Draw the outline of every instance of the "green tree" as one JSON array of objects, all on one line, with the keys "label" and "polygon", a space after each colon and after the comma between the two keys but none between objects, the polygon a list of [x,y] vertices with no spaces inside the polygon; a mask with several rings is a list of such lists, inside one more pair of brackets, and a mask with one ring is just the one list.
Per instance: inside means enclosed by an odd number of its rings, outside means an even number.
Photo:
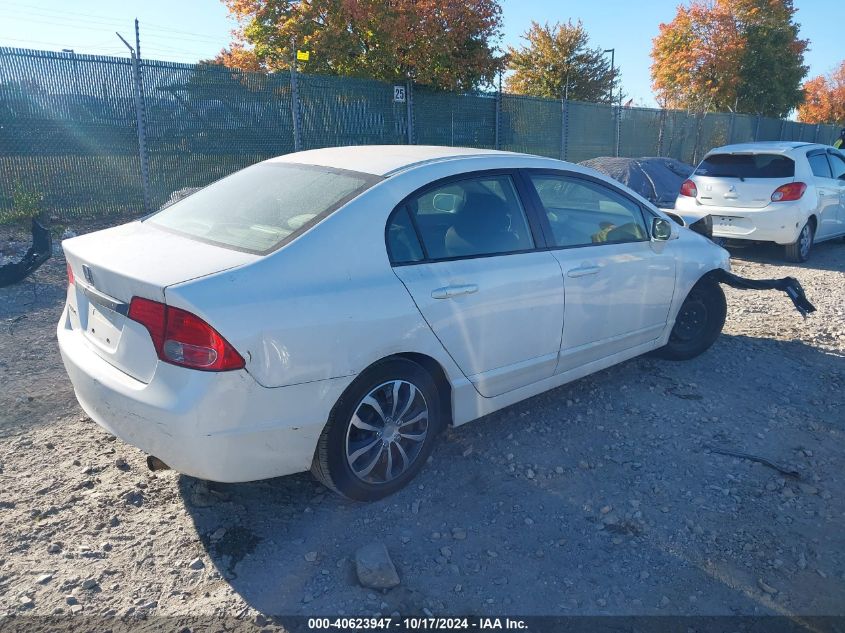
[{"label": "green tree", "polygon": [[621,97],[617,89],[619,82],[619,68],[611,69],[609,57],[599,48],[590,47],[589,36],[580,21],[576,23],[570,21],[565,24],[557,23],[551,25],[534,22],[523,37],[528,43],[518,48],[510,47],[508,53],[508,67],[512,72],[505,81],[508,90],[515,93],[541,97],[559,98],[566,93],[570,99],[589,102],[614,101]]},{"label": "green tree", "polygon": [[669,23],[660,25],[660,32],[653,42],[652,55],[652,82],[659,102],[667,107],[697,110],[727,110],[778,117],[787,116],[803,99],[801,83],[808,70],[803,61],[808,42],[798,37],[799,26],[795,21],[795,10],[792,0],[692,0],[688,6],[679,5],[675,18]]},{"label": "green tree", "polygon": [[495,53],[495,46],[501,35],[501,8],[496,0],[222,0],[239,23],[233,44],[218,55],[216,62],[238,69],[273,71],[289,68],[292,57],[291,41],[296,49],[308,51],[311,57],[301,68],[308,73],[370,77],[389,81],[410,77],[421,83],[444,89],[465,90],[492,83],[503,62]]},{"label": "green tree", "polygon": [[809,69],[804,63],[804,55],[808,42],[799,38],[799,26],[794,20],[795,10],[791,0],[735,0],[740,29],[746,39],[739,69],[740,82],[737,89],[736,111],[748,113],[760,113],[767,116],[785,117],[803,101],[802,83]]}]

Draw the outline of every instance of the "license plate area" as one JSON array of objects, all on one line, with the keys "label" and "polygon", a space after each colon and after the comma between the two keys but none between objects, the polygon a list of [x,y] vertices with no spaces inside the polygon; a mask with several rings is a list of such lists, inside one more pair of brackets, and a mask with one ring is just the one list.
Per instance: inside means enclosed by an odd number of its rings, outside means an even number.
[{"label": "license plate area", "polygon": [[87,339],[108,353],[113,353],[118,347],[122,333],[125,317],[99,304],[89,301],[85,335]]},{"label": "license plate area", "polygon": [[746,217],[726,216],[713,216],[713,228],[714,234],[721,236],[744,236],[754,232],[754,224],[752,220]]}]

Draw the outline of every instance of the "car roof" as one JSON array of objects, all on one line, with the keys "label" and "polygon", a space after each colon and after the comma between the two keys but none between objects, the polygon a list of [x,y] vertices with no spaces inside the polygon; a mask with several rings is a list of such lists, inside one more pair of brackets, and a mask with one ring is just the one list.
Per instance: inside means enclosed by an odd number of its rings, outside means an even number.
[{"label": "car roof", "polygon": [[529,159],[537,159],[538,157],[520,153],[462,147],[431,146],[419,145],[364,145],[356,146],[334,147],[310,150],[289,154],[271,159],[267,162],[299,163],[360,172],[385,177],[416,167],[437,162],[474,157],[492,158],[497,157],[512,159],[518,157]]},{"label": "car roof", "polygon": [[763,142],[754,142],[735,144],[723,146],[711,149],[707,155],[729,153],[775,153],[786,154],[800,148],[821,147],[825,145],[806,142],[790,141],[767,141]]}]

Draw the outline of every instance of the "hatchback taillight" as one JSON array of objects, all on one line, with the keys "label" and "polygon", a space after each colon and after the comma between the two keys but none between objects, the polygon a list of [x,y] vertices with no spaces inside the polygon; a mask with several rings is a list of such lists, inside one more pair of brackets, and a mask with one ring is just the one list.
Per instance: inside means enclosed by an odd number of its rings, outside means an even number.
[{"label": "hatchback taillight", "polygon": [[680,190],[680,195],[688,197],[697,197],[697,188],[695,184],[692,180],[686,179],[682,184]]},{"label": "hatchback taillight", "polygon": [[172,364],[207,371],[225,371],[244,368],[245,364],[243,357],[213,328],[203,320],[190,312],[154,301],[134,296],[131,301],[128,314],[129,318],[143,324],[149,332],[159,359]]},{"label": "hatchback taillight", "polygon": [[776,202],[795,201],[800,199],[807,189],[807,185],[802,182],[793,182],[779,187],[774,191],[771,197],[771,202]]},{"label": "hatchback taillight", "polygon": [[68,262],[66,265],[68,281],[68,286],[70,286],[74,284],[74,276],[73,271],[71,266]]}]

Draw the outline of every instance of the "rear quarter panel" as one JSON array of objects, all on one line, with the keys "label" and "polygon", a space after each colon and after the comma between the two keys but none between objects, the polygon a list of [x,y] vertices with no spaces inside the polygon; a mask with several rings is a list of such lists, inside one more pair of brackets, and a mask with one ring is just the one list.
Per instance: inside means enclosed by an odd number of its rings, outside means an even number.
[{"label": "rear quarter panel", "polygon": [[396,353],[409,352],[423,353],[437,360],[453,383],[462,376],[421,316],[411,298],[389,265],[384,240],[385,221],[406,188],[390,180],[380,183],[277,252],[246,266],[166,289],[167,303],[196,312],[222,333],[245,358],[247,371],[264,387],[278,387],[357,374],[377,360]]}]

